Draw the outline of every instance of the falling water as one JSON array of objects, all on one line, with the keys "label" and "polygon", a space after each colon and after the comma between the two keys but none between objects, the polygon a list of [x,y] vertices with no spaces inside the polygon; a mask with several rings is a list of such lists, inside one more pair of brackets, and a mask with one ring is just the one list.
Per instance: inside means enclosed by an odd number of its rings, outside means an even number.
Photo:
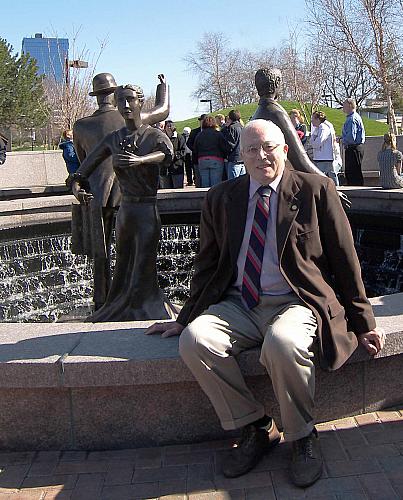
[{"label": "falling water", "polygon": [[[89,313],[92,300],[92,267],[86,256],[73,255],[70,250],[70,234],[55,235],[0,243],[0,322],[54,322],[61,316],[80,308]],[[181,303],[186,299],[194,256],[198,248],[199,228],[195,225],[182,225],[178,226],[164,226],[162,230],[157,268],[160,285],[172,302]],[[114,248],[112,254],[112,269],[114,265]]]}]

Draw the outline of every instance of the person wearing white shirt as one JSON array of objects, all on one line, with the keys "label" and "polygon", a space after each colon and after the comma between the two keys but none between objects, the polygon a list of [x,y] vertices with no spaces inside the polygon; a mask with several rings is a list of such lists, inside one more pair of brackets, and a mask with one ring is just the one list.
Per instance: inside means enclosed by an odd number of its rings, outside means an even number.
[{"label": "person wearing white shirt", "polygon": [[335,151],[335,147],[336,139],[333,125],[326,119],[326,115],[322,111],[317,111],[312,114],[311,122],[314,128],[311,135],[310,143],[313,149],[313,161],[318,168],[325,174],[334,181],[337,186],[339,185],[337,174],[334,169]]}]

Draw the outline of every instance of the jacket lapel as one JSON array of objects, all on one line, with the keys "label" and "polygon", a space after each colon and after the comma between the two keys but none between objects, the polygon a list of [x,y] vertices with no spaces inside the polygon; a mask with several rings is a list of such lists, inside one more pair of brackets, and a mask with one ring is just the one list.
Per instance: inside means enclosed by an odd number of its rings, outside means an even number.
[{"label": "jacket lapel", "polygon": [[290,232],[291,226],[297,215],[300,208],[301,203],[298,197],[299,187],[295,181],[294,177],[291,175],[290,170],[286,167],[284,171],[283,177],[280,183],[280,187],[278,203],[277,218],[277,247],[279,260],[280,262],[286,241]]},{"label": "jacket lapel", "polygon": [[249,190],[249,175],[245,175],[238,178],[238,182],[233,186],[232,190],[228,193],[228,197],[226,205],[226,209],[228,225],[228,243],[232,269],[235,270],[241,244],[243,239],[248,206]]}]

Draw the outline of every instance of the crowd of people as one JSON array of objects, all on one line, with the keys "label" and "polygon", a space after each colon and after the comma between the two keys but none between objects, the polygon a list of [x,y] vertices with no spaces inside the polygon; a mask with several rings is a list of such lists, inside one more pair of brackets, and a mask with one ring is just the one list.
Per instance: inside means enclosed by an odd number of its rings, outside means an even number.
[{"label": "crowd of people", "polygon": [[[174,154],[171,164],[162,166],[160,170],[159,189],[175,189],[191,186],[209,188],[224,180],[236,178],[246,173],[245,167],[240,154],[240,135],[244,125],[239,110],[234,109],[226,116],[220,113],[214,116],[203,114],[199,116],[199,128],[184,127],[182,134],[178,132],[172,119],[160,122],[154,125],[166,134],[172,143]],[[339,176],[344,170],[345,184],[353,186],[363,186],[362,164],[365,138],[365,129],[354,99],[348,98],[343,105],[343,111],[346,115],[341,137],[337,137],[333,125],[322,111],[314,111],[311,118],[311,131],[308,131],[303,115],[299,109],[292,109],[289,113],[290,119],[303,146],[316,167],[333,180],[336,186],[340,185]],[[381,187],[389,189],[403,187],[402,166],[402,154],[396,149],[396,137],[391,134],[385,134],[384,143],[378,157]],[[80,165],[74,149],[71,130],[64,130],[60,145],[69,175],[73,174]],[[340,144],[344,147],[344,163],[341,156]]]}]

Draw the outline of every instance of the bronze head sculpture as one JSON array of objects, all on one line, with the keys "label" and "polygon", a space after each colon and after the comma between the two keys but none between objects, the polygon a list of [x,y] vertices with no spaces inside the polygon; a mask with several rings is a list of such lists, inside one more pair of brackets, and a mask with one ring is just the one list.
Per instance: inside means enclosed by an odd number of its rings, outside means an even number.
[{"label": "bronze head sculpture", "polygon": [[257,89],[258,93],[260,97],[266,97],[274,99],[278,99],[281,89],[282,77],[281,70],[274,68],[261,68],[256,72],[255,77],[255,85]]}]

